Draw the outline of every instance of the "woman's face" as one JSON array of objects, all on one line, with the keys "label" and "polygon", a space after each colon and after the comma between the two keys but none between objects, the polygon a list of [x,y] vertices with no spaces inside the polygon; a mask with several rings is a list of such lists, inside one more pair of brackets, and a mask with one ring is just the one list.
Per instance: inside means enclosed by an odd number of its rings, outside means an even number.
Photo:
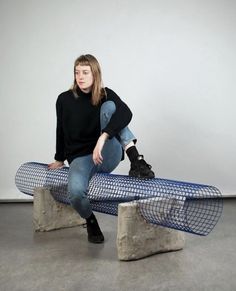
[{"label": "woman's face", "polygon": [[92,87],[94,80],[92,73],[91,68],[90,66],[83,66],[79,65],[75,67],[75,76],[76,82],[79,87],[83,92],[87,93],[91,92],[92,88]]}]

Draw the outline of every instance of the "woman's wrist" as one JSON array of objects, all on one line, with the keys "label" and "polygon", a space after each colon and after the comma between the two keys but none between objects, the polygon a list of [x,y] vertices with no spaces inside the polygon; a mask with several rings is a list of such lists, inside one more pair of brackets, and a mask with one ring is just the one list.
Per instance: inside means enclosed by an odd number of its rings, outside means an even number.
[{"label": "woman's wrist", "polygon": [[104,139],[105,142],[109,137],[109,135],[105,132],[103,132],[100,137],[100,138]]}]

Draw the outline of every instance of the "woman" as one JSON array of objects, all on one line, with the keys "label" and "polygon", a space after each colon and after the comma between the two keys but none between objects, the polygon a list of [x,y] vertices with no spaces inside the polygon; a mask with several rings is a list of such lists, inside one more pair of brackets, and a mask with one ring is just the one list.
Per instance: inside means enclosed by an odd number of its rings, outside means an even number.
[{"label": "woman", "polygon": [[123,151],[126,152],[131,162],[131,167],[128,175],[143,178],[153,178],[154,176],[151,166],[146,163],[135,147],[136,139],[127,126],[131,120],[132,114],[127,105],[111,89],[102,87],[102,79],[100,66],[97,60],[94,56],[88,54],[78,57],[74,64],[74,83],[71,89],[59,95],[56,103],[57,121],[55,162],[48,165],[49,169],[57,169],[63,167],[66,158],[69,164],[68,187],[69,198],[72,206],[86,220],[87,224],[88,240],[93,243],[100,243],[104,241],[104,237],[101,231],[95,216],[92,211],[90,203],[87,197],[87,190],[89,181],[94,174],[98,172],[112,172],[123,158]]}]

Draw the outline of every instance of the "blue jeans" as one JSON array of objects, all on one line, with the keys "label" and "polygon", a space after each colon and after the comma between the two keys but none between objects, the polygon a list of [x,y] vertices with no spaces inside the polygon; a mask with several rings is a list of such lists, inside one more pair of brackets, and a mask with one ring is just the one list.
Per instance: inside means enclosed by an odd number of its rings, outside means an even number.
[{"label": "blue jeans", "polygon": [[[87,197],[87,191],[89,182],[91,178],[95,173],[102,172],[109,173],[113,171],[118,165],[121,161],[123,152],[122,147],[124,147],[132,141],[136,139],[128,127],[126,127],[120,131],[119,136],[120,141],[116,138],[108,139],[105,144],[102,151],[103,161],[101,165],[95,165],[92,158],[92,154],[87,155],[76,158],[72,161],[69,168],[68,183],[68,189],[70,202],[73,207],[80,215],[82,217],[86,219],[92,214],[92,210],[89,199]],[[101,129],[105,128],[116,109],[115,103],[112,101],[106,101],[101,107],[100,115]]]}]

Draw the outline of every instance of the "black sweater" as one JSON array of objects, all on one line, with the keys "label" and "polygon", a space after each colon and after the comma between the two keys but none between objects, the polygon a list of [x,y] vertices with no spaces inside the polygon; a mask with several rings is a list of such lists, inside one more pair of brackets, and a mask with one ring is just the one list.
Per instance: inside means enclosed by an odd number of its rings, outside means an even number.
[{"label": "black sweater", "polygon": [[56,142],[56,149],[55,160],[59,161],[63,161],[67,159],[70,164],[75,157],[84,156],[92,153],[99,137],[101,133],[100,122],[100,109],[102,104],[106,101],[113,101],[116,106],[116,111],[112,116],[108,125],[104,128],[102,132],[106,132],[109,136],[110,139],[117,135],[120,131],[122,129],[128,125],[132,117],[132,113],[128,107],[119,97],[114,91],[106,87],[105,89],[107,95],[102,100],[101,104],[95,106],[91,104],[91,93],[85,93],[78,89],[78,98],[74,97],[72,90],[61,93],[58,97],[56,104],[57,119]]}]

